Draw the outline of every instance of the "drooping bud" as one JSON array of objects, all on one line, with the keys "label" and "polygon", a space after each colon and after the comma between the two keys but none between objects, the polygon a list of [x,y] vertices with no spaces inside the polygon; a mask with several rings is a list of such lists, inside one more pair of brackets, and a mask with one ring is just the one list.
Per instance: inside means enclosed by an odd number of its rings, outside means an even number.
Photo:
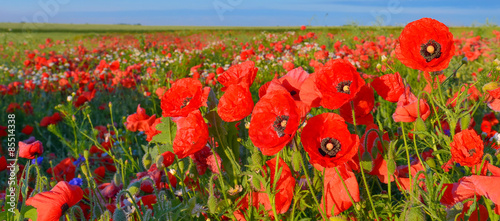
[{"label": "drooping bud", "polygon": [[373,167],[373,163],[372,158],[369,152],[367,151],[365,151],[362,155],[362,157],[360,163],[364,170],[368,171],[368,172],[372,171]]},{"label": "drooping bud", "polygon": [[302,155],[301,155],[300,151],[294,151],[292,154],[292,167],[295,172],[300,172],[301,170]]},{"label": "drooping bud", "polygon": [[146,170],[148,170],[152,164],[152,158],[150,153],[149,152],[149,151],[143,156],[142,161],[143,165]]},{"label": "drooping bud", "polygon": [[116,221],[127,221],[127,219],[126,215],[122,209],[120,208],[116,208],[113,215],[113,220]]},{"label": "drooping bud", "polygon": [[128,190],[131,194],[132,195],[137,196],[139,194],[140,190],[140,183],[139,181],[135,181],[137,182],[130,183],[128,187],[127,188],[127,192]]}]

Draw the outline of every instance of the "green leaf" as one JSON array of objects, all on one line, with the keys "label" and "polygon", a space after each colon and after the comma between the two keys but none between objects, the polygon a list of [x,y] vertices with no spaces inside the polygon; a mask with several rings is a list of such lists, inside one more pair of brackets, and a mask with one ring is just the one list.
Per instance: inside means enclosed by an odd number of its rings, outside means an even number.
[{"label": "green leaf", "polygon": [[28,218],[32,220],[32,221],[36,221],[37,219],[37,209],[35,207],[31,206],[23,206],[21,209],[21,214],[22,214],[24,218]]},{"label": "green leaf", "polygon": [[162,132],[161,133],[153,137],[152,142],[155,142],[163,144],[172,144],[175,137],[177,128],[175,123],[169,118],[168,117],[164,117],[161,121],[156,127],[157,130]]}]

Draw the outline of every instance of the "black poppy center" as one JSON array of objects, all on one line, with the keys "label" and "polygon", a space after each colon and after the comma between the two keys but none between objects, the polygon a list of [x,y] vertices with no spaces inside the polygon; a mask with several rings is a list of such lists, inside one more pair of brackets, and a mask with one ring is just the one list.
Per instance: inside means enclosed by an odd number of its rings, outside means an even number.
[{"label": "black poppy center", "polygon": [[420,54],[426,59],[426,63],[427,62],[433,61],[432,60],[440,57],[441,55],[441,46],[439,43],[432,39],[431,38],[428,42],[421,45]]},{"label": "black poppy center", "polygon": [[338,84],[337,84],[336,88],[338,92],[348,94],[350,94],[350,86],[352,82],[353,81],[343,81]]},{"label": "black poppy center", "polygon": [[69,208],[68,204],[66,203],[62,205],[61,208],[61,214],[65,214],[66,212]]},{"label": "black poppy center", "polygon": [[318,149],[319,151],[323,156],[336,157],[337,153],[341,151],[341,143],[337,139],[328,137],[323,139],[322,139],[320,148]]},{"label": "black poppy center", "polygon": [[290,94],[293,96],[297,94],[297,92],[293,90],[289,92],[291,93]]},{"label": "black poppy center", "polygon": [[188,97],[184,99],[181,106],[181,109],[188,105],[189,105],[190,101],[192,98],[193,97]]},{"label": "black poppy center", "polygon": [[289,118],[289,116],[281,115],[282,116],[277,116],[275,122],[273,123],[273,127],[276,132],[277,133],[278,137],[282,137],[285,135],[284,131],[286,128],[287,122]]},{"label": "black poppy center", "polygon": [[473,156],[476,152],[476,150],[474,147],[473,149],[469,149],[468,151],[469,157]]}]

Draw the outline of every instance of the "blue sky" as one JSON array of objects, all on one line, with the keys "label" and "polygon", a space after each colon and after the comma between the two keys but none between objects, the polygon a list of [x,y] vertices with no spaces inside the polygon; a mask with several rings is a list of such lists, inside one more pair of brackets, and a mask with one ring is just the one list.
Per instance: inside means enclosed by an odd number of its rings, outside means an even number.
[{"label": "blue sky", "polygon": [[124,0],[0,0],[0,22],[33,22],[91,24],[121,24],[119,23],[150,25],[235,26],[298,26],[302,25],[325,26],[337,26],[355,22],[360,25],[371,25],[375,24],[390,25],[404,25],[409,22],[424,17],[432,17],[450,26],[476,25],[484,24],[488,18],[490,23],[500,24],[500,0],[455,1],[451,0],[354,0],[262,0],[154,0],[146,1]]}]

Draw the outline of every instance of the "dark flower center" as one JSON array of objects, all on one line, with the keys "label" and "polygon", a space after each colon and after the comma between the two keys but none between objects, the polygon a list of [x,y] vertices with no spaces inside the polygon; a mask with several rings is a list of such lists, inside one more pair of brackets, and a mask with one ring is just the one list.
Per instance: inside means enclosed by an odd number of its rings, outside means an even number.
[{"label": "dark flower center", "polygon": [[348,94],[350,94],[350,86],[352,82],[353,81],[343,81],[338,84],[337,84],[336,88],[338,92]]},{"label": "dark flower center", "polygon": [[184,99],[181,106],[181,109],[188,105],[189,105],[190,101],[192,98],[193,97],[188,97]]},{"label": "dark flower center", "polygon": [[330,157],[336,157],[337,153],[341,151],[341,143],[337,139],[328,137],[321,140],[321,147],[318,149],[321,155],[322,154],[324,156],[328,155]]},{"label": "dark flower center", "polygon": [[69,208],[68,204],[66,203],[62,205],[61,208],[61,215],[66,213],[66,212]]},{"label": "dark flower center", "polygon": [[276,132],[278,136],[278,137],[282,137],[285,135],[284,131],[286,128],[287,122],[289,118],[289,116],[282,115],[277,117],[276,118],[276,119],[274,123],[273,122],[273,127]]},{"label": "dark flower center", "polygon": [[420,53],[426,60],[426,62],[429,62],[436,58],[439,58],[441,55],[441,46],[439,43],[432,39],[431,38],[428,42],[421,45]]},{"label": "dark flower center", "polygon": [[289,92],[291,93],[290,94],[293,96],[297,94],[297,92],[293,90]]},{"label": "dark flower center", "polygon": [[473,156],[476,152],[476,150],[474,147],[473,149],[469,149],[468,151],[469,157]]}]

